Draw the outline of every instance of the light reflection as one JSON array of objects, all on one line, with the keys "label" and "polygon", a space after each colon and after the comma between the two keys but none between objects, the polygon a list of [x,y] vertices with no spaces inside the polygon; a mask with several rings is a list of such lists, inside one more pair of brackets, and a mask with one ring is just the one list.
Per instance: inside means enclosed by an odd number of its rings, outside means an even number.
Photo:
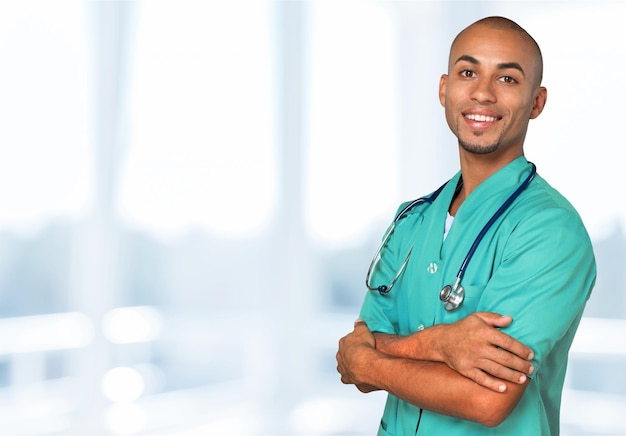
[{"label": "light reflection", "polygon": [[108,371],[104,376],[102,382],[102,390],[105,397],[114,402],[129,403],[134,401],[141,397],[145,389],[145,382],[140,372],[135,369],[128,367],[116,367]]},{"label": "light reflection", "polygon": [[111,342],[117,344],[126,344],[140,342],[152,341],[158,337],[162,328],[162,321],[160,313],[156,309],[142,305],[141,307],[129,307],[117,308],[110,311],[103,317],[102,327],[104,336]]},{"label": "light reflection", "polygon": [[0,354],[11,354],[79,348],[86,346],[94,339],[94,329],[91,320],[84,314],[75,312],[0,319]]}]

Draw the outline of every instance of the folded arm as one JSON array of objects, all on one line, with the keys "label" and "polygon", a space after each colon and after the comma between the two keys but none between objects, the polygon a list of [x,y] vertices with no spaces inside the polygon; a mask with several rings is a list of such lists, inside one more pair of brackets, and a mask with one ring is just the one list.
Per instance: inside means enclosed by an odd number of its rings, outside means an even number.
[{"label": "folded arm", "polygon": [[477,312],[452,324],[444,324],[436,325],[408,336],[399,336],[380,333],[374,333],[376,349],[388,355],[415,360],[442,362],[457,372],[483,386],[498,392],[503,392],[507,388],[503,381],[520,384],[525,382],[528,374],[532,374],[534,369],[530,361],[534,356],[531,349],[498,329],[507,326],[512,322],[511,316],[501,316],[495,313]]},{"label": "folded arm", "polygon": [[506,419],[518,403],[526,387],[527,381],[522,385],[506,382],[507,388],[504,392],[495,392],[479,385],[439,362],[421,361],[391,357],[372,348],[361,350],[363,358],[367,363],[367,367],[357,366],[352,374],[366,384],[375,384],[380,388],[418,407],[442,414],[476,422],[486,426],[497,426]]},{"label": "folded arm", "polygon": [[[406,337],[371,333],[364,323],[356,322],[354,331],[340,340],[337,356],[338,368],[344,383],[354,384],[363,392],[382,389],[418,407],[443,414],[473,421],[489,426],[497,425],[509,415],[520,399],[529,380],[523,372],[529,373],[533,370],[526,358],[532,358],[531,350],[496,329],[492,324],[509,324],[511,319],[493,314],[474,314],[454,324],[433,327]],[[513,353],[523,354],[524,359]],[[489,367],[492,375],[485,372]],[[519,370],[510,369],[509,364]]]}]

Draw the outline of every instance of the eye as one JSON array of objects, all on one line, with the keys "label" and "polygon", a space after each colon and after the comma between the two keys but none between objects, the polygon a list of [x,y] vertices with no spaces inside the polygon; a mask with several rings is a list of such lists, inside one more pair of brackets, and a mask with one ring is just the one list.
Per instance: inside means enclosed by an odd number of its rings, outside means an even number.
[{"label": "eye", "polygon": [[504,76],[500,78],[500,82],[501,81],[505,83],[514,84],[519,82],[514,78],[510,76]]},{"label": "eye", "polygon": [[474,71],[466,69],[460,71],[460,76],[464,78],[472,78],[476,76],[476,74]]}]

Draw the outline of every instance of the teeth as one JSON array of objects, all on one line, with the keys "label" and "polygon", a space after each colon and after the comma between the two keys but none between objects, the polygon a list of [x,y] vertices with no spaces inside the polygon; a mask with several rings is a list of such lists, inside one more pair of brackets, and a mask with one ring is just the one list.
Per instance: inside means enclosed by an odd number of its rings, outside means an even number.
[{"label": "teeth", "polygon": [[498,118],[484,115],[473,114],[470,114],[466,115],[467,120],[468,119],[481,122],[493,122],[497,120],[497,119]]}]

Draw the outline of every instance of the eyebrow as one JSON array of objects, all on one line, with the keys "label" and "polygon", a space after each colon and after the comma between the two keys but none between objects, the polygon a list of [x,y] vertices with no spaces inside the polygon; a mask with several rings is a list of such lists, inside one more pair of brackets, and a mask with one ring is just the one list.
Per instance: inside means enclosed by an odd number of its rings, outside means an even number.
[{"label": "eyebrow", "polygon": [[[524,77],[526,77],[525,73],[523,69],[519,63],[515,62],[508,62],[504,63],[497,64],[497,69],[514,69],[519,70]],[[475,65],[479,65],[481,63],[477,59],[469,55],[461,55],[455,62],[455,64],[461,61],[466,61]]]}]

